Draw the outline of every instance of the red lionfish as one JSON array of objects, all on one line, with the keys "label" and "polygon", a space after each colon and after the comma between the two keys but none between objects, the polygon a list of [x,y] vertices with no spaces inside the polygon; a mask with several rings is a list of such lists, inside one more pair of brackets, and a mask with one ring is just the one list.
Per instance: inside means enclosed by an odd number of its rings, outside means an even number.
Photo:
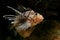
[{"label": "red lionfish", "polygon": [[[18,33],[23,35],[23,36],[28,37],[29,35],[29,33],[25,31],[28,29],[29,31],[30,26],[32,28],[39,23],[43,21],[44,17],[40,14],[39,13],[32,10],[26,11],[25,12],[21,12],[9,6],[6,7],[9,8],[15,11],[17,15],[5,15],[2,17],[9,19],[9,20],[13,20],[11,23],[12,25],[13,23],[12,28],[15,28]],[[30,30],[32,30],[31,28]],[[20,32],[21,33],[19,33],[19,32]],[[31,32],[30,31],[30,33],[31,33]],[[24,34],[25,33],[27,34]],[[27,35],[28,36],[26,36],[26,35]]]}]

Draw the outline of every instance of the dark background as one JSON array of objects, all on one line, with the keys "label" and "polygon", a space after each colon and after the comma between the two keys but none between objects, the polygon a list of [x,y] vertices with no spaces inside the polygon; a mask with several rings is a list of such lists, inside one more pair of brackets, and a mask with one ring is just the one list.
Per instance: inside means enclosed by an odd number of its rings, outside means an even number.
[{"label": "dark background", "polygon": [[[16,8],[18,5],[22,5],[26,7],[28,7],[32,9],[37,12],[38,12],[44,16],[44,20],[58,20],[59,22],[60,16],[59,18],[60,14],[60,10],[59,12],[60,8],[60,0],[40,0],[42,1],[36,0],[0,0],[0,5],[1,3],[0,8],[0,20],[1,24],[0,29],[0,36],[1,34],[0,38],[1,40],[5,40],[7,36],[10,36],[11,35],[14,40],[16,37],[12,36],[14,34],[10,32],[7,28],[8,27],[10,22],[9,21],[4,19],[2,16],[4,15],[11,14],[15,14],[15,12],[14,11],[7,8],[6,7],[6,6],[10,6],[16,9]],[[11,33],[11,34],[10,35],[10,33]]]}]

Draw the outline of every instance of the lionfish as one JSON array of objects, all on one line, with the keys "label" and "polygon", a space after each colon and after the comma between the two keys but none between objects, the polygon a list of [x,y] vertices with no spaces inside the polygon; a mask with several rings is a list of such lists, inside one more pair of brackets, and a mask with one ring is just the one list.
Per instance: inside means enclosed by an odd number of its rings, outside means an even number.
[{"label": "lionfish", "polygon": [[[9,20],[14,20],[10,23],[12,24],[11,28],[13,29],[14,28],[17,33],[21,36],[25,38],[30,36],[30,35],[33,31],[35,29],[35,25],[36,25],[43,21],[44,17],[40,14],[39,13],[34,11],[35,10],[30,9],[32,10],[28,10],[24,12],[21,12],[13,8],[14,7],[7,6],[7,8],[9,8],[15,11],[17,15],[4,15],[3,17],[8,19]],[[26,8],[25,7],[25,9],[26,9]]]}]

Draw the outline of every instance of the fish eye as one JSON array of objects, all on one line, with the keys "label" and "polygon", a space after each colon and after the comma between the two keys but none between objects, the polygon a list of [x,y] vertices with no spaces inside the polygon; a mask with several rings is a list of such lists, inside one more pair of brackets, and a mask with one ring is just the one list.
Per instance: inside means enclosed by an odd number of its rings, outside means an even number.
[{"label": "fish eye", "polygon": [[37,12],[35,12],[35,15],[37,15]]}]

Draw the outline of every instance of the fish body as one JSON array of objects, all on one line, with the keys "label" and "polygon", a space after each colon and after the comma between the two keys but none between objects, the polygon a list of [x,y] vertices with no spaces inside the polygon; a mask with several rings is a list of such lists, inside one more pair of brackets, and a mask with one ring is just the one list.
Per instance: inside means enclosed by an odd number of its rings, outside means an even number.
[{"label": "fish body", "polygon": [[[15,28],[16,32],[20,35],[25,38],[29,36],[32,32],[33,31],[35,26],[41,22],[43,21],[44,17],[40,14],[39,13],[32,10],[27,11],[22,13],[19,11],[9,6],[6,7],[9,8],[13,10],[18,14],[14,16],[9,19],[13,19],[13,21],[11,22],[12,26],[12,28]],[[10,15],[6,16],[3,17],[5,17],[9,18],[7,17]],[[13,17],[14,17],[15,18],[13,18]]]}]

